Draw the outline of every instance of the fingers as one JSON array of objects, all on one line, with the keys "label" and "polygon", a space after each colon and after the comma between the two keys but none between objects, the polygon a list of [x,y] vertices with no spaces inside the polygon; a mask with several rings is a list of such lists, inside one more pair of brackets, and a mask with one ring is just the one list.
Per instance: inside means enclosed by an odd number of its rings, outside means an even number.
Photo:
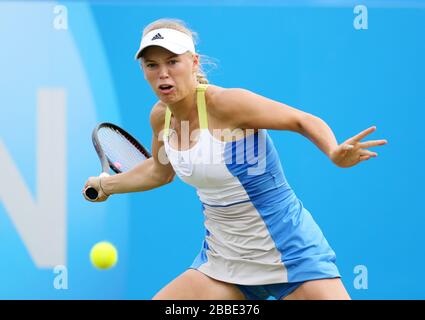
[{"label": "fingers", "polygon": [[87,196],[86,191],[87,190],[83,190],[82,195],[83,193],[83,197],[88,201],[93,202],[102,202],[107,200],[109,196],[105,194],[100,190],[96,190],[98,191],[98,194],[96,198],[91,198]]},{"label": "fingers", "polygon": [[83,188],[82,190],[83,195],[87,189],[90,185],[90,181],[92,177],[89,177],[85,183]]},{"label": "fingers", "polygon": [[366,156],[371,157],[377,157],[378,155],[376,152],[372,152],[368,150],[361,150],[360,153],[360,157]]},{"label": "fingers", "polygon": [[354,147],[353,145],[346,143],[342,145],[342,150],[347,151],[353,149]]},{"label": "fingers", "polygon": [[366,155],[362,155],[364,156],[360,156],[359,161],[360,162],[367,160],[371,159],[370,158],[370,156]]},{"label": "fingers", "polygon": [[[97,202],[101,200],[101,190],[99,190],[99,188],[98,177],[89,177],[85,184],[84,189],[83,187],[82,193],[83,197],[88,201],[93,202]],[[89,197],[88,196],[86,193],[88,188],[92,188],[96,190],[98,193],[98,197],[94,199]]]},{"label": "fingers", "polygon": [[365,142],[358,143],[358,145],[360,148],[364,148],[366,149],[371,147],[380,146],[387,144],[387,140],[383,139],[381,140],[373,140]]},{"label": "fingers", "polygon": [[361,132],[355,136],[348,140],[351,142],[358,142],[360,141],[368,135],[376,130],[376,127],[374,126],[371,127]]}]

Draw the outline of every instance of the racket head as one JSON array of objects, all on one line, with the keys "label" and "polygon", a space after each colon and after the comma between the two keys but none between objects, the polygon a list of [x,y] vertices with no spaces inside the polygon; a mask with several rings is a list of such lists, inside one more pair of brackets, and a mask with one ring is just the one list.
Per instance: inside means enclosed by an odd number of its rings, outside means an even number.
[{"label": "racket head", "polygon": [[149,151],[130,134],[119,126],[108,122],[104,122],[97,125],[94,129],[92,135],[92,141],[101,163],[103,172],[109,172],[109,168],[111,169],[116,173],[120,173],[128,171],[145,160],[151,157]]}]

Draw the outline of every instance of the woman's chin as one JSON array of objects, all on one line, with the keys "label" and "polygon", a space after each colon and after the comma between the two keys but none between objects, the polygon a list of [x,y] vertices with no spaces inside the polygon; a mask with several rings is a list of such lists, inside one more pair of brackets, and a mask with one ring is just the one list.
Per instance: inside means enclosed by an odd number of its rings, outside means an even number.
[{"label": "woman's chin", "polygon": [[175,99],[170,99],[170,97],[158,96],[159,100],[166,104],[173,104],[174,100]]},{"label": "woman's chin", "polygon": [[157,95],[160,101],[161,100],[163,103],[168,104],[172,104],[177,102],[178,100],[176,96],[172,95],[166,95],[161,94]]}]

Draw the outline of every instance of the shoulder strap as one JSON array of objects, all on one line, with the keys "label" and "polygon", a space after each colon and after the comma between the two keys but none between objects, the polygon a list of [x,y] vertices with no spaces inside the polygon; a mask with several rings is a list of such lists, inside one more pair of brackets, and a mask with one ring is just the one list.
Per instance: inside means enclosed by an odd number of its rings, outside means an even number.
[{"label": "shoulder strap", "polygon": [[167,137],[169,134],[169,129],[171,116],[171,112],[167,105],[166,110],[165,118],[164,129],[164,135]]},{"label": "shoulder strap", "polygon": [[[208,127],[207,117],[206,106],[205,92],[208,86],[207,84],[199,84],[196,89],[197,95],[197,101],[199,120],[200,125],[200,129],[207,129]],[[164,128],[164,135],[167,136],[169,135],[169,129],[171,116],[171,112],[167,105],[166,110]]]},{"label": "shoulder strap", "polygon": [[200,129],[208,129],[208,123],[207,118],[206,105],[205,92],[208,86],[207,84],[199,84],[196,89],[197,93],[197,99],[198,113],[199,117]]}]

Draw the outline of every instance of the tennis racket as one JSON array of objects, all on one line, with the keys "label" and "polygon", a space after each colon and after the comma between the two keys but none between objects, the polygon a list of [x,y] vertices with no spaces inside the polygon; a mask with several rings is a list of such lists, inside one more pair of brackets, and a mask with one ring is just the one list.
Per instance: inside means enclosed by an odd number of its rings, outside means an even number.
[{"label": "tennis racket", "polygon": [[[123,129],[114,124],[105,122],[97,125],[92,132],[92,141],[100,161],[102,169],[100,177],[109,176],[110,169],[119,174],[130,170],[142,162],[151,157],[151,155],[136,139]],[[92,200],[96,200],[98,196],[98,191],[94,188],[89,186],[84,190],[86,197]]]}]

